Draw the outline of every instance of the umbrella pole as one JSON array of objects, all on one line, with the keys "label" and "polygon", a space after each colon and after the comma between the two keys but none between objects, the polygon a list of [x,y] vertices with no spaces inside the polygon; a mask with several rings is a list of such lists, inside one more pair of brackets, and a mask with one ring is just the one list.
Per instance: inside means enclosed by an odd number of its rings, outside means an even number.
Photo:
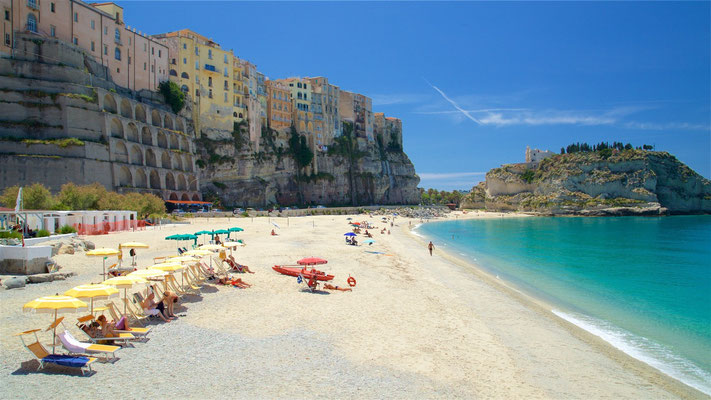
[{"label": "umbrella pole", "polygon": [[[52,354],[55,354],[56,330],[56,326],[55,326],[53,331],[52,344]],[[55,320],[56,322],[57,316],[57,309],[55,309],[54,318],[53,324]]]},{"label": "umbrella pole", "polygon": [[124,316],[126,316],[127,310],[127,288],[124,288]]},{"label": "umbrella pole", "polygon": [[105,258],[102,258],[103,270],[103,280],[106,280],[105,262]]}]

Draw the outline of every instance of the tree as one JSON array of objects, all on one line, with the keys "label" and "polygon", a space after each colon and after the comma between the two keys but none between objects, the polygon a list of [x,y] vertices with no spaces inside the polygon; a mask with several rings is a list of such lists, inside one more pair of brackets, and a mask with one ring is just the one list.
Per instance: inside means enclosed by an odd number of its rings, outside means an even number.
[{"label": "tree", "polygon": [[60,192],[57,197],[58,202],[57,207],[58,209],[67,210],[89,210],[99,208],[98,204],[101,199],[106,196],[107,192],[103,186],[97,183],[90,185],[82,186],[78,186],[72,183],[67,183],[61,187]]},{"label": "tree", "polygon": [[290,153],[296,162],[299,168],[304,168],[310,164],[314,157],[313,153],[309,147],[305,136],[298,133],[292,124],[291,131],[291,135],[288,142],[290,149]]},{"label": "tree", "polygon": [[159,91],[163,96],[166,103],[170,105],[174,113],[179,113],[183,108],[185,104],[185,94],[176,83],[169,81],[164,81],[159,84]]}]

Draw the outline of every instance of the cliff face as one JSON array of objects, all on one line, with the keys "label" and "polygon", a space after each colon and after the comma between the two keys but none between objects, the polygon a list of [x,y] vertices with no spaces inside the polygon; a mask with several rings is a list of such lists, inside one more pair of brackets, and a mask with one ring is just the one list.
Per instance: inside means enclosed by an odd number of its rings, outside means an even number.
[{"label": "cliff face", "polygon": [[230,141],[217,141],[201,140],[203,160],[208,160],[200,170],[203,191],[215,195],[226,205],[255,206],[304,204],[343,205],[397,204],[415,204],[419,202],[417,187],[419,179],[415,173],[414,166],[405,153],[380,151],[375,144],[364,146],[351,168],[349,158],[345,155],[317,152],[311,167],[297,173],[295,161],[286,151],[285,140],[263,140],[259,147],[265,151],[255,152],[243,136],[241,147]]},{"label": "cliff face", "polygon": [[546,214],[617,215],[649,215],[669,213],[711,213],[711,183],[667,152],[651,152],[639,150],[626,150],[609,155],[598,152],[579,153],[558,155],[535,164],[512,164],[493,169],[486,174],[486,181],[475,187],[463,203],[463,207],[484,208],[494,210],[511,210],[535,212]]}]

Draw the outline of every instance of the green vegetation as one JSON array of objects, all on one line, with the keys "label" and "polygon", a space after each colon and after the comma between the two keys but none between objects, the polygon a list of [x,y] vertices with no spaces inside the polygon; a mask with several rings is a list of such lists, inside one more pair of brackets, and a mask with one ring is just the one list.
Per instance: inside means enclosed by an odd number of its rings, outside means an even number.
[{"label": "green vegetation", "polygon": [[42,122],[35,119],[25,119],[20,121],[16,121],[0,120],[0,126],[10,128],[15,127],[22,126],[30,128],[57,128],[61,129],[64,127],[61,125],[53,125]]},{"label": "green vegetation", "polygon": [[[593,152],[605,150],[618,150],[616,151],[631,150],[635,148],[629,143],[625,144],[616,141],[611,144],[608,142],[599,142],[601,143],[591,145],[587,143],[575,143],[561,149],[561,154],[569,153],[568,154],[580,152]],[[641,147],[637,147],[638,150],[651,150],[655,147],[653,146],[645,144]]]},{"label": "green vegetation", "polygon": [[240,151],[244,145],[248,143],[248,139],[244,136],[248,131],[248,124],[246,120],[241,120],[243,121],[233,123],[233,130],[232,134],[233,140],[233,144],[236,152]]},{"label": "green vegetation", "polygon": [[166,103],[170,105],[174,113],[179,113],[183,108],[185,104],[185,95],[178,85],[176,83],[169,81],[164,81],[159,84],[159,91],[163,96]]},{"label": "green vegetation", "polygon": [[212,184],[216,187],[222,190],[226,189],[227,187],[227,185],[221,182],[217,181],[212,181]]},{"label": "green vegetation", "polygon": [[455,190],[451,192],[444,191],[440,191],[431,188],[426,191],[422,188],[417,188],[420,192],[421,198],[421,203],[427,205],[442,205],[452,203],[459,205],[461,201],[465,195],[461,191]]},{"label": "green vegetation", "polygon": [[23,235],[19,232],[13,231],[0,231],[0,239],[16,239],[21,240]]},{"label": "green vegetation", "polygon": [[60,234],[65,234],[76,233],[77,231],[73,226],[67,225],[65,225],[61,227],[59,231]]},{"label": "green vegetation", "polygon": [[49,231],[44,229],[37,230],[36,237],[48,237],[50,236],[50,232]]},{"label": "green vegetation", "polygon": [[84,146],[86,143],[76,138],[66,138],[64,139],[51,139],[47,140],[31,139],[23,139],[22,142],[29,146],[29,145],[34,144],[39,144],[56,145],[60,147],[65,148],[71,146]]},{"label": "green vegetation", "polygon": [[386,150],[383,141],[383,136],[379,133],[376,137],[376,141],[381,161],[386,161],[387,159]]},{"label": "green vegetation", "polygon": [[293,125],[291,127],[291,135],[289,139],[289,154],[295,159],[298,168],[303,168],[309,165],[314,158],[314,154],[309,147],[305,136],[298,133]]},{"label": "green vegetation", "polygon": [[[165,214],[165,205],[162,199],[152,194],[129,193],[123,194],[108,191],[98,183],[84,186],[78,186],[72,183],[68,183],[62,186],[60,192],[55,196],[43,185],[37,183],[23,188],[23,208],[31,210],[129,210],[136,211],[140,218],[144,218],[152,214]],[[13,186],[5,189],[0,198],[1,202],[8,207],[14,208],[19,187]]]},{"label": "green vegetation", "polygon": [[199,159],[195,161],[196,166],[202,169],[204,169],[206,165],[205,166],[205,162],[201,159]]},{"label": "green vegetation", "polygon": [[535,174],[533,170],[527,170],[521,175],[521,179],[525,181],[527,183],[532,183],[534,179]]}]

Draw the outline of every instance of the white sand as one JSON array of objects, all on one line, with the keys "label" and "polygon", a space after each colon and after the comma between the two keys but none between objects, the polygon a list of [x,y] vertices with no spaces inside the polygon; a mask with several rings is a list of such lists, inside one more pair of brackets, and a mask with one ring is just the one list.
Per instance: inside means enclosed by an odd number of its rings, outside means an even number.
[{"label": "white sand", "polygon": [[[167,235],[240,225],[246,231],[236,234],[249,245],[235,251],[237,259],[258,273],[238,275],[255,286],[246,290],[206,285],[200,295],[187,298],[179,312],[180,318],[170,323],[156,323],[149,341],[118,351],[119,360],[113,364],[96,363],[93,377],[66,374],[53,366],[40,373],[33,372],[37,364],[13,334],[28,329],[45,327],[52,321],[48,314],[22,314],[21,305],[37,297],[62,292],[80,284],[100,281],[101,262],[82,253],[54,257],[64,269],[80,274],[67,280],[0,291],[0,398],[76,397],[84,393],[125,398],[142,397],[216,398],[226,396],[248,398],[506,398],[683,398],[704,397],[695,391],[630,358],[601,341],[554,316],[544,304],[533,302],[468,264],[443,255],[438,248],[430,258],[424,244],[408,232],[409,220],[398,218],[390,236],[374,231],[374,246],[346,246],[342,235],[349,230],[345,215],[270,219],[282,226],[277,237],[268,235],[273,227],[267,218],[193,220],[193,225],[176,225],[157,230],[89,237],[99,246],[116,247],[119,242],[134,240],[151,244],[150,250],[139,250],[139,265],[146,266],[152,257],[175,254],[175,242],[162,240]],[[334,285],[345,286],[349,274],[357,279],[358,286],[350,293],[333,292],[308,293],[294,279],[271,271],[273,264],[286,264],[307,256],[325,257],[330,262],[321,269],[335,275]],[[371,254],[365,251],[381,251],[386,255]],[[378,226],[380,217],[369,219]],[[459,217],[485,218],[471,214]],[[70,323],[77,315],[67,314]],[[44,342],[52,340],[45,332]]]}]

